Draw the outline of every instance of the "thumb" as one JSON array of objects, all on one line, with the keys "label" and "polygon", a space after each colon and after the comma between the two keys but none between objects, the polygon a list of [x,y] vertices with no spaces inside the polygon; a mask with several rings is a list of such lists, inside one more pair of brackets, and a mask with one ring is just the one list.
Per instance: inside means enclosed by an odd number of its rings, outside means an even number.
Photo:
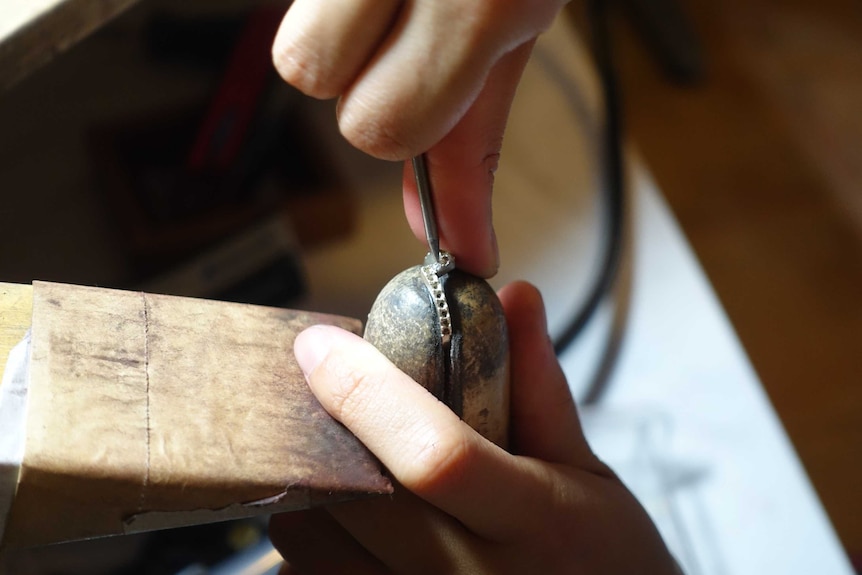
[{"label": "thumb", "polygon": [[552,343],[547,331],[546,315],[540,291],[526,282],[515,282],[500,289],[499,296],[505,310],[510,340],[511,376],[511,429],[512,447],[517,454],[536,458],[551,462],[567,464],[590,470],[601,469],[583,434],[576,406],[563,371],[555,355]]},{"label": "thumb", "polygon": [[[467,112],[449,133],[426,153],[435,202],[441,245],[455,256],[459,268],[482,277],[489,277],[495,274],[499,265],[496,238],[493,230],[491,200],[494,176],[498,163],[507,119],[518,84],[531,52],[534,41],[529,41],[505,55],[492,68],[484,86]],[[425,238],[417,190],[411,164],[406,161],[403,182],[405,212],[412,230],[418,239]]]}]

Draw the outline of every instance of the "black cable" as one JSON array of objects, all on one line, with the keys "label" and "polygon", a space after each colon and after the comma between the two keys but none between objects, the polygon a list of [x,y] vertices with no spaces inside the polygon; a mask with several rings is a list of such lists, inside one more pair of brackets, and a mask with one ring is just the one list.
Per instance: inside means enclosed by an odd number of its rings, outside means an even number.
[{"label": "black cable", "polygon": [[593,55],[597,68],[604,101],[605,114],[601,145],[604,186],[604,208],[606,236],[606,245],[601,267],[587,298],[563,332],[554,343],[555,352],[560,355],[572,344],[592,318],[601,304],[614,287],[620,265],[623,246],[623,236],[625,201],[625,172],[623,158],[622,114],[618,84],[614,68],[610,35],[607,0],[589,0],[587,4],[588,20],[592,38]]}]

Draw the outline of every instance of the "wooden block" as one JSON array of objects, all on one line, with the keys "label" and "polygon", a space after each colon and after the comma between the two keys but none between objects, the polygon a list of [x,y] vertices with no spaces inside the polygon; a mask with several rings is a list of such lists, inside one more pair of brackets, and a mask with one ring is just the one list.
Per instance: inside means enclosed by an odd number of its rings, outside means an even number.
[{"label": "wooden block", "polygon": [[26,449],[17,493],[6,528],[6,545],[30,545],[115,534],[300,508],[352,498],[392,492],[378,462],[353,435],[327,414],[312,395],[292,354],[293,339],[304,327],[326,322],[357,332],[361,322],[349,318],[257,306],[37,282],[33,288],[32,339]]}]

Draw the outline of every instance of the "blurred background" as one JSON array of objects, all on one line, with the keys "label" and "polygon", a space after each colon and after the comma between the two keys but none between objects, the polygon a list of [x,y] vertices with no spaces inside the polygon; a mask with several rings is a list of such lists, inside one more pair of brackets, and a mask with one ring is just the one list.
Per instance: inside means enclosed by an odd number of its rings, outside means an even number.
[{"label": "blurred background", "polygon": [[[862,552],[862,190],[862,4],[851,0],[723,0],[618,0],[612,12],[615,60],[623,93],[627,135],[667,199],[731,319],[845,547],[859,570]],[[335,167],[331,142],[317,140],[307,125],[318,111],[275,80],[267,57],[272,11],[249,18],[238,2],[188,2],[179,7],[165,0],[145,0],[0,94],[0,280],[23,282],[40,279],[133,288],[276,305],[301,305],[306,289],[299,253],[350,236],[355,222],[350,182]],[[260,537],[261,525],[253,523],[214,536],[218,557]],[[575,23],[587,37],[580,3],[568,6]],[[178,549],[202,535],[170,534]]]},{"label": "blurred background", "polygon": [[695,37],[694,53],[701,61],[684,52],[673,55],[673,42],[656,42],[648,20],[632,16],[648,1],[620,1],[615,20],[616,61],[622,84],[628,132],[672,208],[733,323],[844,544],[859,570],[862,559],[862,210],[862,4],[853,0],[722,0],[678,0],[678,6]]}]

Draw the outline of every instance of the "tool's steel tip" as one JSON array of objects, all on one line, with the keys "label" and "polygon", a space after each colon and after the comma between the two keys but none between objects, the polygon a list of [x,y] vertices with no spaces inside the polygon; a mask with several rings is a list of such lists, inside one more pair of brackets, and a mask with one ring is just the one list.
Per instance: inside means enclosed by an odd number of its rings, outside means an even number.
[{"label": "tool's steel tip", "polygon": [[440,246],[429,175],[424,154],[413,157],[412,161],[419,197],[426,237],[430,252],[433,256],[435,261],[440,262]]}]

